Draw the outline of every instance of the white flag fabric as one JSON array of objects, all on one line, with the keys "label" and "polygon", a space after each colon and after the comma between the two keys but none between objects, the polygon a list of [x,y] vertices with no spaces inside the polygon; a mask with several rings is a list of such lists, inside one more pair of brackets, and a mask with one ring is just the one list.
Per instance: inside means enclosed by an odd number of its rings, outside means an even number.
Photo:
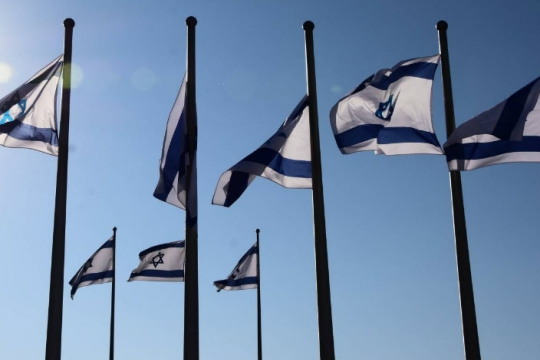
[{"label": "white flag fabric", "polygon": [[515,162],[540,162],[540,77],[539,77],[513,94],[508,98],[494,107],[480,114],[459,126],[451,135],[444,145],[449,170],[471,170],[491,165]]},{"label": "white flag fabric", "polygon": [[139,266],[133,270],[128,281],[154,281],[177,282],[184,282],[185,250],[185,241],[181,240],[151,247],[143,251],[139,254],[140,262]]},{"label": "white flag fabric", "polygon": [[442,150],[434,132],[431,115],[431,96],[433,79],[438,63],[439,55],[412,59],[400,62],[391,69],[383,69],[371,76],[343,98],[331,109],[330,119],[336,142],[343,155],[361,151],[369,150],[388,155],[411,154],[442,154]]},{"label": "white flag fabric", "polygon": [[187,188],[187,170],[189,162],[188,135],[188,128],[185,105],[186,95],[186,77],[184,76],[177,98],[170,113],[167,125],[163,144],[162,155],[160,163],[160,174],[159,181],[153,195],[158,199],[178,207],[187,211],[187,224],[197,232],[197,186],[196,153],[192,155],[194,160],[193,164],[190,184],[189,204],[186,204]]},{"label": "white flag fabric", "polygon": [[213,204],[229,207],[239,198],[249,185],[257,176],[261,176],[287,188],[303,188],[310,189],[312,185],[310,138],[308,99],[306,95],[273,136],[256,150],[225,172],[220,177],[212,200]]},{"label": "white flag fabric", "polygon": [[18,88],[0,100],[0,144],[7,147],[32,149],[56,156],[58,155],[58,142],[56,110],[57,89],[63,66],[63,55],[61,55],[42,69],[29,80]]},{"label": "white flag fabric", "polygon": [[257,288],[258,280],[258,273],[257,269],[258,257],[258,248],[256,242],[241,259],[228,277],[224,280],[215,281],[214,284],[217,288],[217,291],[224,290],[240,290]]},{"label": "white flag fabric", "polygon": [[104,243],[83,265],[69,282],[72,287],[71,293],[72,300],[78,288],[90,285],[97,284],[107,283],[112,281],[113,273],[113,248],[115,245],[112,237]]}]

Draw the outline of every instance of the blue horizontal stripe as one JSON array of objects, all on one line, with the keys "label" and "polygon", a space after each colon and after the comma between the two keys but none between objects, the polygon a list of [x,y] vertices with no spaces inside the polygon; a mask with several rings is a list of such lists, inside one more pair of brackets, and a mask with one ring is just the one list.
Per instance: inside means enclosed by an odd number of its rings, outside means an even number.
[{"label": "blue horizontal stripe", "polygon": [[243,193],[247,189],[248,185],[248,181],[250,174],[243,172],[236,171],[232,171],[227,190],[226,194],[226,198],[224,204],[225,207],[230,207]]},{"label": "blue horizontal stripe", "polygon": [[242,160],[260,164],[270,168],[280,174],[291,177],[306,178],[311,178],[311,162],[303,160],[295,160],[283,157],[278,151],[267,148],[259,148]]},{"label": "blue horizontal stripe", "polygon": [[343,148],[353,146],[371,139],[377,138],[380,131],[385,126],[381,125],[371,124],[367,124],[365,125],[360,125],[345,131],[339,134],[335,135],[335,139],[339,148]]},{"label": "blue horizontal stripe", "polygon": [[220,285],[232,287],[238,287],[244,285],[258,284],[257,283],[257,278],[256,276],[254,277],[246,277],[238,279],[231,279],[215,281],[214,284],[216,285]]},{"label": "blue horizontal stripe", "polygon": [[110,239],[103,244],[98,250],[98,251],[106,248],[110,248],[114,247],[114,242],[112,238]]},{"label": "blue horizontal stripe", "polygon": [[184,270],[169,270],[171,271],[163,270],[156,270],[148,269],[142,271],[138,273],[132,273],[130,277],[130,278],[143,277],[170,278],[183,278],[184,276]]},{"label": "blue horizontal stripe", "polygon": [[112,280],[113,274],[113,270],[109,270],[104,272],[86,274],[82,276],[79,280],[76,285],[77,285],[83,282],[90,281],[95,281],[97,280],[111,278]]},{"label": "blue horizontal stripe", "polygon": [[140,259],[141,258],[150,253],[160,250],[171,248],[183,248],[185,245],[185,241],[181,240],[183,241],[178,242],[174,242],[163,244],[157,245],[149,248],[143,251],[139,254]]},{"label": "blue horizontal stripe", "polygon": [[53,146],[58,146],[58,139],[56,130],[49,128],[40,128],[26,124],[21,122],[25,117],[24,115],[16,120],[0,125],[0,133],[6,134],[12,138],[23,141],[36,141],[45,143],[49,144]]},{"label": "blue horizontal stripe", "polygon": [[308,106],[309,100],[308,96],[306,95],[305,95],[289,116],[286,121],[286,123],[287,123],[295,119],[301,115],[304,109]]},{"label": "blue horizontal stripe", "polygon": [[379,135],[377,140],[378,144],[386,144],[409,143],[426,143],[431,144],[437,147],[441,147],[434,133],[429,132],[408,127],[386,127],[380,131]]},{"label": "blue horizontal stripe", "polygon": [[524,136],[521,141],[498,141],[486,143],[478,143],[454,144],[444,148],[447,160],[449,162],[453,160],[476,160],[488,158],[508,153],[529,152],[540,152],[540,136]]},{"label": "blue horizontal stripe", "polygon": [[387,90],[390,85],[404,77],[414,77],[429,80],[433,80],[434,75],[438,64],[437,63],[421,62],[410,64],[409,65],[401,66],[396,69],[388,76],[382,76],[379,80],[373,81],[370,85],[381,90]]}]

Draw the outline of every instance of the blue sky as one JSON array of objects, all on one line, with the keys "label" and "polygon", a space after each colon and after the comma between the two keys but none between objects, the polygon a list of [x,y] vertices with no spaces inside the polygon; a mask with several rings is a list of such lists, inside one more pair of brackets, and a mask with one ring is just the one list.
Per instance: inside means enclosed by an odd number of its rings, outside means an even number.
[{"label": "blue sky", "polygon": [[[117,227],[116,359],[183,358],[183,283],[125,282],[138,263],[138,253],[153,245],[183,239],[185,212],[153,198],[165,125],[185,70],[186,16],[197,16],[197,95],[199,136],[198,169],[199,203],[200,359],[252,359],[256,357],[256,291],[216,292],[211,283],[226,276],[255,240],[255,228],[261,229],[261,258],[264,359],[318,359],[317,317],[311,191],[285,189],[267,180],[258,178],[230,209],[209,204],[220,175],[272,135],[306,92],[303,21],[313,20],[323,174],[336,357],[340,359],[463,360],[463,350],[448,173],[444,156],[424,155],[386,157],[368,152],[342,156],[333,138],[327,113],[338,99],[374,72],[410,58],[438,53],[436,22],[446,19],[457,125],[491,107],[540,75],[538,46],[540,0],[497,1],[308,1],[304,0],[108,1],[22,0],[2,5],[4,21],[0,22],[0,98],[17,87],[63,51],[64,18],[75,19],[66,240],[63,339],[63,359],[95,359],[108,357],[110,284],[81,288],[71,301],[67,281]],[[533,360],[540,354],[540,313],[539,256],[540,168],[538,164],[506,164],[462,173],[466,215],[481,351],[484,359]],[[56,158],[33,150],[0,148],[0,200],[4,206],[0,219],[2,252],[0,286],[2,358],[20,360],[43,358],[45,349],[56,170]],[[433,123],[440,142],[446,141],[440,65],[433,86]]]}]

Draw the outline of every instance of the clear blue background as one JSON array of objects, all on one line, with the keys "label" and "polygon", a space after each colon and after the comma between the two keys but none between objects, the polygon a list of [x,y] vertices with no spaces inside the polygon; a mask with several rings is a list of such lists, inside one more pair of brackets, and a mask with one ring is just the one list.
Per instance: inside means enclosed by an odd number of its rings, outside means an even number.
[{"label": "clear blue background", "polygon": [[[332,1],[283,0],[115,1],[20,0],[3,3],[0,27],[0,97],[12,91],[63,51],[64,19],[71,16],[76,22],[74,34],[64,301],[63,360],[107,359],[109,346],[110,284],[81,288],[71,301],[67,281],[118,226],[116,317],[116,359],[182,359],[184,283],[125,282],[138,263],[138,253],[150,246],[183,238],[185,212],[153,198],[166,122],[186,67],[186,16],[197,16],[197,98],[199,129],[200,359],[256,359],[256,291],[216,292],[211,282],[226,277],[244,252],[255,242],[255,228],[261,229],[261,256],[264,359],[307,360],[319,358],[311,191],[285,189],[265,179],[257,179],[231,209],[210,205],[219,175],[265,141],[275,131],[306,91],[303,21],[313,20],[319,107],[320,130],[336,357],[340,359],[463,360],[463,349],[448,173],[444,156],[422,155],[387,157],[366,152],[343,156],[335,145],[328,118],[329,109],[342,96],[374,72],[408,58],[437,54],[438,50],[437,20],[447,20],[456,122],[461,123],[496,104],[540,75],[539,0],[414,1],[410,0]],[[462,173],[468,234],[482,358],[488,360],[532,360],[540,358],[540,261],[540,209],[540,164],[508,164]],[[45,349],[57,158],[31,150],[0,148],[1,255],[0,268],[0,359],[13,360],[43,359]],[[440,66],[433,85],[433,122],[441,144],[446,140]]]}]

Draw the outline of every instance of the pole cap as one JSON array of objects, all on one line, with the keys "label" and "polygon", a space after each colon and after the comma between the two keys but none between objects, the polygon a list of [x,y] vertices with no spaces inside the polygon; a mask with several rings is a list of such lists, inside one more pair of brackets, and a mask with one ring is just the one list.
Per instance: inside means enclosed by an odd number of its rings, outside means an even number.
[{"label": "pole cap", "polygon": [[191,16],[190,16],[186,18],[186,25],[190,26],[194,26],[197,25],[197,19],[195,17]]},{"label": "pole cap", "polygon": [[63,23],[64,25],[64,27],[69,28],[73,28],[75,25],[75,21],[71,18],[66,18]]},{"label": "pole cap", "polygon": [[441,20],[437,22],[436,29],[439,30],[447,30],[448,28],[448,23],[446,21],[442,20]]},{"label": "pole cap", "polygon": [[113,229],[113,232],[115,232],[117,231],[117,227],[113,227],[112,231]]},{"label": "pole cap", "polygon": [[258,229],[256,229],[256,233],[259,234],[260,232],[260,230]]},{"label": "pole cap", "polygon": [[313,30],[315,26],[313,22],[308,20],[309,21],[305,21],[303,25],[303,29],[307,31],[313,31]]}]

